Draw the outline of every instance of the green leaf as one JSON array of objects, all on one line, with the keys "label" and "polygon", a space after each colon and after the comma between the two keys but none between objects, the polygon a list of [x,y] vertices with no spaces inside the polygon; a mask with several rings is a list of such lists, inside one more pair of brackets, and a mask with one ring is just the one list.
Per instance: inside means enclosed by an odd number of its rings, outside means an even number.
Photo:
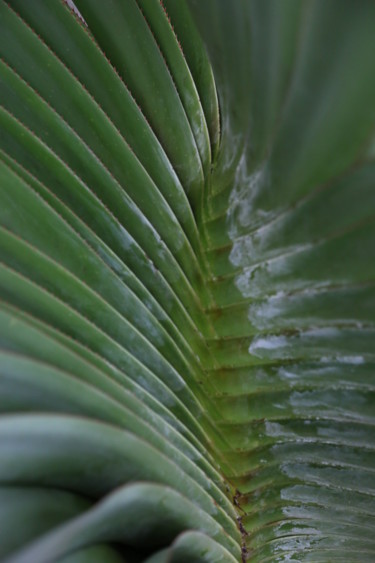
[{"label": "green leaf", "polygon": [[346,0],[106,0],[32,0],[0,1],[0,559],[8,562],[209,563],[237,561],[373,562],[375,555],[375,381],[375,166],[374,161],[375,97],[375,3]]}]

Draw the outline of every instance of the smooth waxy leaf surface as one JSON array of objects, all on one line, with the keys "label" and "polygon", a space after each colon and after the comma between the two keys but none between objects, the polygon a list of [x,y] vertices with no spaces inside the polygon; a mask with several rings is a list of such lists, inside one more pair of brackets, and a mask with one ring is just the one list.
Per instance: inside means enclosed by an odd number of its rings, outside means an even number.
[{"label": "smooth waxy leaf surface", "polygon": [[11,0],[0,6],[0,559],[14,563],[50,562],[167,563],[252,561],[371,562],[375,556],[375,381],[375,193],[374,188],[375,4],[366,0],[360,5],[350,0],[105,0],[76,0],[73,8],[61,0]]}]

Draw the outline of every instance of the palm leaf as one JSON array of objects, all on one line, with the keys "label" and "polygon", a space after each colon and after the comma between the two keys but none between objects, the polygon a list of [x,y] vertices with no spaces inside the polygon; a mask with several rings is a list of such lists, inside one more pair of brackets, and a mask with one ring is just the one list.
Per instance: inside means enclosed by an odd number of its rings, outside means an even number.
[{"label": "palm leaf", "polygon": [[375,355],[375,180],[373,131],[375,123],[374,2],[343,0],[205,0],[78,0],[74,2],[13,0],[0,3],[0,558],[13,563],[72,562],[180,562],[373,561],[375,519],[374,365]]}]

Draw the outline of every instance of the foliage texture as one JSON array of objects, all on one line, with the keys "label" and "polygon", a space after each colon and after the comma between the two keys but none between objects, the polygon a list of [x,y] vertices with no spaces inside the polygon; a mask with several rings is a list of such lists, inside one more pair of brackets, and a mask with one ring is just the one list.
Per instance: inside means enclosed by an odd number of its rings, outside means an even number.
[{"label": "foliage texture", "polygon": [[375,2],[366,0],[76,0],[73,7],[60,0],[0,0],[0,559],[12,563],[136,563],[316,562],[370,562],[375,560],[375,385],[375,160]]}]

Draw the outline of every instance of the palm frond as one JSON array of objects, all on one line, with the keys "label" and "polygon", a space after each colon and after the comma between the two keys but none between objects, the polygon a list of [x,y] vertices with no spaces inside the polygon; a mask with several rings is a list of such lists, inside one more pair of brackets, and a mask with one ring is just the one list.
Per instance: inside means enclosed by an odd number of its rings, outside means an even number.
[{"label": "palm frond", "polygon": [[12,563],[145,562],[149,563],[327,561],[370,562],[374,559],[375,386],[375,202],[374,127],[375,123],[374,2],[345,0],[177,0],[50,0],[12,0],[0,3],[0,559]]}]

